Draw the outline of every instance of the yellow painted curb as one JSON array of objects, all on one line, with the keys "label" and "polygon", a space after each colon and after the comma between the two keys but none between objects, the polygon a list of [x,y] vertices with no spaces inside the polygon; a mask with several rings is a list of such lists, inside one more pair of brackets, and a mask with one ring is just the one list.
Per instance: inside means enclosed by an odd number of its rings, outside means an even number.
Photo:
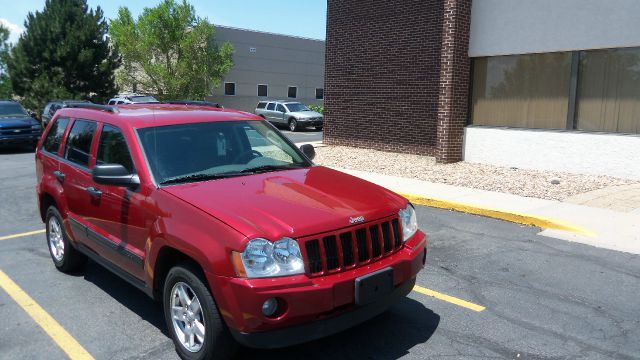
[{"label": "yellow painted curb", "polygon": [[560,220],[553,219],[532,215],[517,213],[505,210],[487,208],[475,205],[456,202],[447,200],[431,198],[412,194],[400,194],[415,204],[438,208],[458,211],[507,221],[520,224],[534,226],[546,229],[552,229],[566,231],[589,237],[595,237],[596,233],[577,225]]}]

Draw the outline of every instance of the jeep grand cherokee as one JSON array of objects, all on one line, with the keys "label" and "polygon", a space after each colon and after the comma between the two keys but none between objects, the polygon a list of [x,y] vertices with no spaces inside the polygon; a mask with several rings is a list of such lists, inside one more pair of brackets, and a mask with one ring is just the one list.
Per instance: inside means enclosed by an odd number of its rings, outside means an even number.
[{"label": "jeep grand cherokee", "polygon": [[77,270],[89,257],[162,303],[167,324],[178,354],[185,359],[218,359],[231,357],[238,344],[262,349],[292,345],[335,333],[375,316],[411,291],[426,256],[426,238],[417,225],[414,209],[405,198],[364,180],[311,163],[315,150],[308,145],[298,149],[262,118],[243,112],[191,105],[144,104],[113,107],[88,104],[85,108],[62,108],[49,124],[36,152],[37,192],[42,219],[46,224],[47,243],[54,265],[63,272]]}]

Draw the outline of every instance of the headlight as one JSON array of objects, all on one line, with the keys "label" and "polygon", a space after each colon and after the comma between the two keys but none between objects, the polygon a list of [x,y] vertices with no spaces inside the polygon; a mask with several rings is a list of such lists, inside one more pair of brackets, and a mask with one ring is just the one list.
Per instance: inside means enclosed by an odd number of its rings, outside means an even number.
[{"label": "headlight", "polygon": [[42,129],[41,125],[37,124],[36,125],[32,125],[31,128],[33,130],[40,130]]},{"label": "headlight", "polygon": [[233,262],[238,275],[250,278],[255,278],[285,276],[305,273],[304,264],[298,243],[294,239],[288,238],[284,238],[275,242],[260,238],[250,240],[242,253],[233,252]]},{"label": "headlight", "polygon": [[399,216],[401,220],[403,232],[403,241],[407,240],[411,237],[417,232],[418,228],[417,220],[415,210],[412,204],[409,203],[406,208],[399,211]]}]

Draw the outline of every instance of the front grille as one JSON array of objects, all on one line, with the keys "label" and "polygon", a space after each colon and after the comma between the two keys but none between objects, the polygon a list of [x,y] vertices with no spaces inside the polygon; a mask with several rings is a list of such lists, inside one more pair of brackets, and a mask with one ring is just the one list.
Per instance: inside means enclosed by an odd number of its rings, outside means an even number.
[{"label": "front grille", "polygon": [[393,217],[332,232],[300,239],[299,242],[303,245],[309,275],[318,275],[328,272],[337,272],[371,262],[389,255],[401,248],[402,242],[398,217]]}]

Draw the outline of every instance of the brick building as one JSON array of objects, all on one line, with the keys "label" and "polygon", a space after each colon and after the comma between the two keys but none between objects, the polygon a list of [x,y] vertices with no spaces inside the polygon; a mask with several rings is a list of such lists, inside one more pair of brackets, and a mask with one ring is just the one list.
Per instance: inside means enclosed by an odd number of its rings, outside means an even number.
[{"label": "brick building", "polygon": [[501,165],[640,178],[640,26],[640,2],[633,0],[473,0],[424,0],[328,0],[325,72],[325,143],[434,156],[440,162],[470,161]]}]

